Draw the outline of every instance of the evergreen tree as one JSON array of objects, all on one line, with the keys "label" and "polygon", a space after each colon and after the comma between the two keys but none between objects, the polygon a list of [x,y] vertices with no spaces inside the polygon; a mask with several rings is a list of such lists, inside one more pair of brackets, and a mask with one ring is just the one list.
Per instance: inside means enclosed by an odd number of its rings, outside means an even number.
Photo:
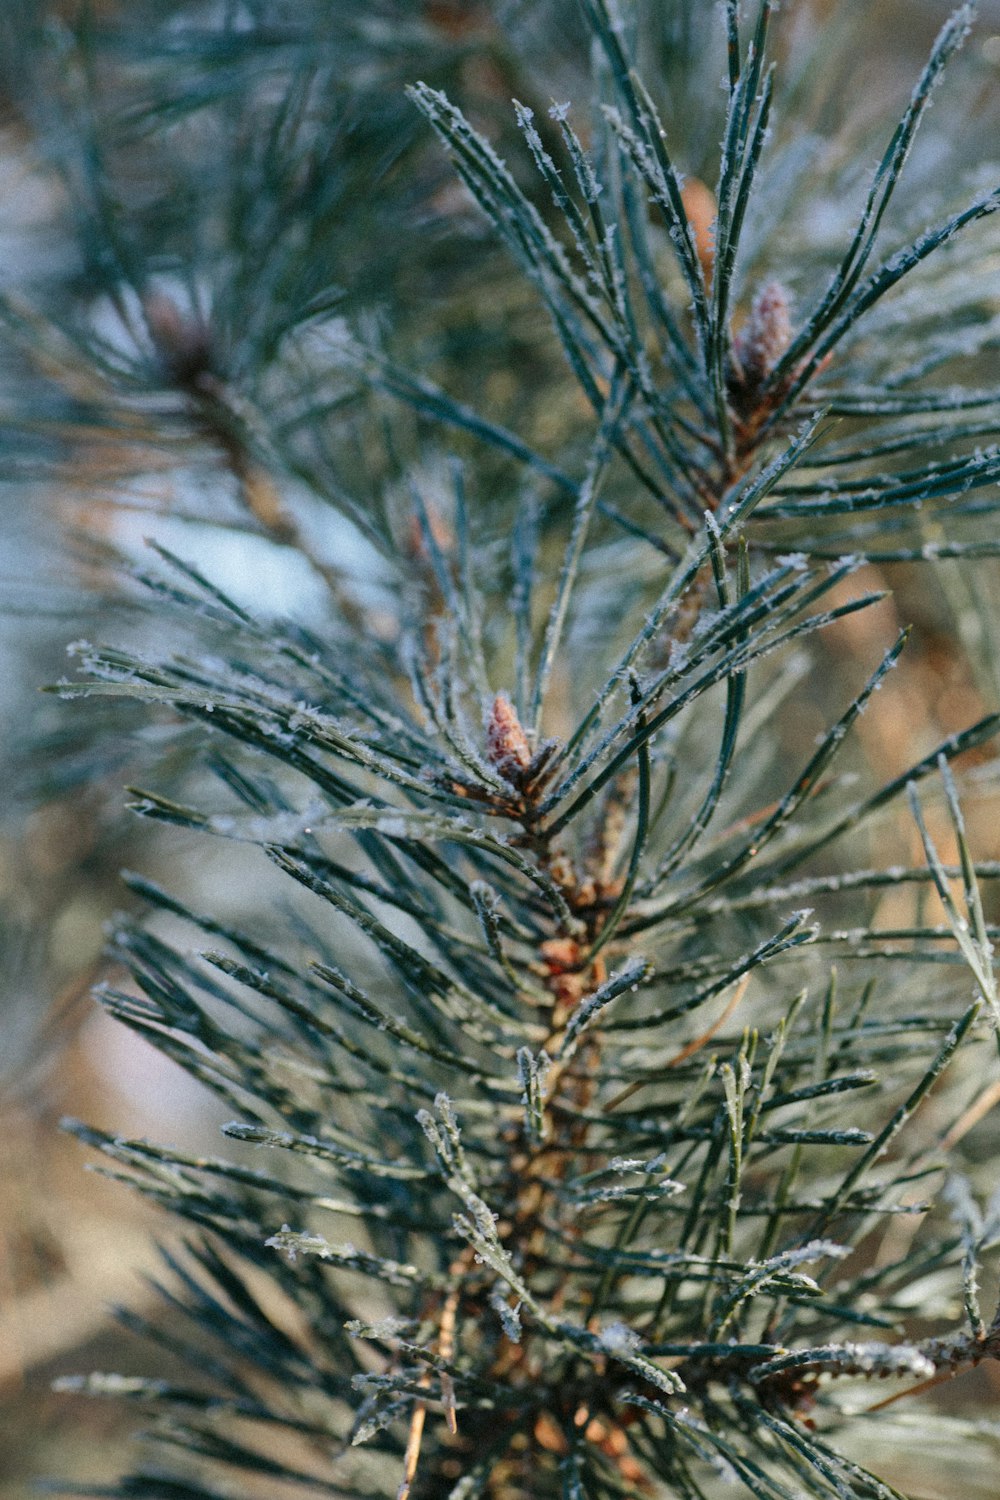
[{"label": "evergreen tree", "polygon": [[[961,627],[980,697],[995,699],[984,597],[997,551],[1000,397],[988,374],[997,321],[988,268],[1000,191],[916,140],[936,88],[974,20],[968,5],[945,20],[900,119],[873,154],[865,102],[850,95],[861,22],[847,3],[818,23],[803,5],[567,4],[348,8],[276,1],[207,14],[194,5],[60,25],[13,12],[37,133],[63,176],[77,227],[78,263],[41,304],[6,303],[7,326],[46,372],[53,451],[75,457],[69,486],[131,502],[144,489],[187,526],[137,563],[113,534],[127,612],[106,646],[79,641],[62,697],[112,700],[111,737],[159,712],[161,758],[130,748],[136,815],[180,830],[177,890],[127,874],[144,913],[115,920],[102,1004],[226,1101],[228,1149],[203,1157],[74,1125],[118,1173],[189,1226],[185,1249],[165,1251],[162,1318],[123,1317],[191,1367],[190,1380],[81,1376],[82,1390],[134,1399],[154,1416],[146,1458],[107,1495],[194,1500],[273,1493],[506,1500],[627,1496],[900,1496],[852,1455],[881,1398],[998,1356],[1000,1319],[977,1290],[980,1259],[1000,1236],[1000,1201],[963,1143],[996,1094],[998,1001],[985,885],[1000,869],[977,857],[962,814],[1000,724],[996,711],[935,738],[932,707],[908,705],[911,758],[882,784],[854,785],[861,715],[900,674],[905,631],[874,661],[870,619],[892,565],[911,564]],[[313,588],[312,616],[281,620],[219,586],[205,540],[225,530],[268,550],[292,588]],[[182,866],[221,840],[217,903],[187,901]],[[875,1417],[881,1440],[918,1409],[916,1396]],[[914,821],[923,855],[894,861]],[[973,1427],[941,1421],[943,1450]]]}]

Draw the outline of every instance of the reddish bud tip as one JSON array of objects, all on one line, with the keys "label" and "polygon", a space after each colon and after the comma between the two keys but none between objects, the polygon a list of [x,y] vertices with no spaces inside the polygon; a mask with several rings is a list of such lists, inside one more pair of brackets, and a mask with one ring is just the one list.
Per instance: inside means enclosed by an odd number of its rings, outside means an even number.
[{"label": "reddish bud tip", "polygon": [[791,343],[790,295],[782,283],[772,280],[761,288],[754,299],[748,319],[734,341],[734,352],[740,368],[743,384],[747,386],[759,386],[775,367]]},{"label": "reddish bud tip", "polygon": [[494,699],[486,721],[486,753],[489,761],[507,780],[513,780],[529,766],[532,757],[529,744],[514,707],[506,693],[498,693]]}]

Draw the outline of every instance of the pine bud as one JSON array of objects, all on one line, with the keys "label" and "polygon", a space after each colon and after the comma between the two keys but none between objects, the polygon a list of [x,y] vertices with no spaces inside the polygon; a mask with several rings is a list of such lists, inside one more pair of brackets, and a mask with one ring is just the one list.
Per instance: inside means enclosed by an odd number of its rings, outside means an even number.
[{"label": "pine bud", "polygon": [[733,350],[739,371],[739,383],[745,387],[758,387],[776,366],[791,343],[790,295],[782,283],[775,280],[765,284],[755,296],[748,319],[734,340]]},{"label": "pine bud", "polygon": [[496,695],[486,720],[486,752],[489,762],[507,779],[513,781],[529,766],[532,757],[528,741],[515,709],[506,693],[501,692]]},{"label": "pine bud", "polygon": [[170,297],[160,292],[151,292],[143,299],[142,308],[149,334],[164,368],[171,379],[181,386],[197,384],[199,377],[211,372],[213,361],[213,349],[209,330],[199,317],[181,310]]}]

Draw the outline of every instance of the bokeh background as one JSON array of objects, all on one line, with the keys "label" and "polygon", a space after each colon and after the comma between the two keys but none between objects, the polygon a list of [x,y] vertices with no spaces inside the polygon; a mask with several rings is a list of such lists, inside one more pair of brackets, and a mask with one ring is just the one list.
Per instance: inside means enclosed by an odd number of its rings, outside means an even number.
[{"label": "bokeh background", "polygon": [[[224,357],[266,388],[268,271],[274,304],[339,283],[346,315],[387,328],[415,365],[426,356],[442,385],[484,402],[511,425],[549,442],[578,417],[543,317],[467,205],[402,87],[420,77],[447,88],[518,163],[509,99],[515,95],[543,114],[550,99],[586,100],[587,55],[572,0],[495,4],[441,0],[368,4],[100,3],[6,0],[0,85],[0,409],[0,1259],[0,1497],[22,1496],[41,1477],[95,1482],[113,1475],[134,1418],[126,1409],[53,1392],[58,1377],[94,1368],[166,1374],[163,1359],[112,1321],[111,1303],[143,1308],[158,1240],[176,1231],[121,1187],[86,1169],[84,1152],[58,1129],[65,1114],[114,1130],[212,1150],[222,1114],[179,1070],[102,1017],[88,995],[101,970],[103,927],[130,898],[117,876],[126,865],[184,895],[245,912],[272,899],[267,886],[226,890],[227,870],[179,836],[137,840],[123,788],[157,732],[117,708],[112,714],[38,691],[66,673],[66,644],[138,626],[127,590],[112,602],[107,583],[112,548],[136,560],[152,535],[263,612],[322,628],[323,587],[295,549],[275,547],[248,525],[235,476],[214,444],[128,376],[149,352],[130,347],[130,307],[116,304],[113,257],[143,256],[168,304],[195,318],[201,287],[177,280],[187,241],[216,269],[219,237],[261,234],[265,251],[282,240],[259,222],[276,165],[255,156],[256,124],[271,118],[304,35],[316,44],[314,87],[329,90],[330,157],[311,159],[275,210],[306,235],[316,286],[275,258],[228,266]],[[894,601],[840,628],[869,632],[858,648],[890,641],[900,619],[916,624],[912,647],[859,751],[876,777],[898,774],[926,733],[961,728],[998,697],[989,614],[1000,616],[1000,574],[981,565],[975,586],[956,568],[942,594],[905,570],[886,573]],[[785,0],[790,25],[818,25],[829,44],[829,76],[816,82],[829,118],[848,115],[871,163],[950,5],[934,0]],[[959,100],[934,111],[920,144],[924,172],[946,159],[953,174],[981,169],[1000,125],[1000,3],[982,4]],[[894,1477],[926,1495],[995,1495],[989,1460],[971,1439],[954,1459],[951,1492],[933,1488],[919,1447],[932,1421],[915,1417],[912,1473]],[[355,532],[337,531],[303,491],[290,497],[302,538],[363,580],[370,561]],[[696,25],[701,0],[640,0],[661,23],[646,69],[678,67],[664,39]],[[985,1371],[941,1393],[944,1405],[988,1413],[1000,1384]],[[993,794],[984,789],[976,853],[1000,859]],[[796,735],[807,745],[826,717],[822,701],[804,704]],[[194,322],[162,332],[181,359]],[[955,620],[979,621],[980,639],[963,639]],[[996,382],[996,368],[969,372],[972,379]],[[169,748],[183,774],[182,736]]]}]

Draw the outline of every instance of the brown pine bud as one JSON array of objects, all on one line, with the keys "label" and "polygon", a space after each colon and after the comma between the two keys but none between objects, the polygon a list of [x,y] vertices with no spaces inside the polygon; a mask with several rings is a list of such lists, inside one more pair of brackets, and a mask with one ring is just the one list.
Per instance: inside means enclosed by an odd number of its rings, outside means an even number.
[{"label": "brown pine bud", "polygon": [[783,284],[775,280],[765,284],[755,296],[748,319],[733,341],[733,351],[737,382],[741,387],[753,389],[760,386],[775,367],[791,343],[790,295]]},{"label": "brown pine bud", "polygon": [[181,310],[173,300],[162,292],[153,291],[144,298],[142,308],[148,331],[164,369],[171,380],[184,387],[197,384],[200,377],[211,374],[214,354],[209,330],[198,316]]},{"label": "brown pine bud", "polygon": [[405,545],[408,555],[422,564],[429,564],[431,559],[425,531],[425,527],[438,551],[446,556],[453,550],[455,543],[454,533],[446,518],[438,508],[432,504],[425,504],[425,521],[422,525],[420,517],[414,513],[408,518]]},{"label": "brown pine bud", "polygon": [[501,692],[496,695],[486,720],[486,754],[489,761],[507,780],[516,781],[531,763],[531,751],[526,735],[515,710],[507,694]]},{"label": "brown pine bud", "polygon": [[690,177],[684,182],[681,197],[706,285],[710,285],[714,274],[715,240],[717,213],[717,204],[713,192],[698,177]]}]

